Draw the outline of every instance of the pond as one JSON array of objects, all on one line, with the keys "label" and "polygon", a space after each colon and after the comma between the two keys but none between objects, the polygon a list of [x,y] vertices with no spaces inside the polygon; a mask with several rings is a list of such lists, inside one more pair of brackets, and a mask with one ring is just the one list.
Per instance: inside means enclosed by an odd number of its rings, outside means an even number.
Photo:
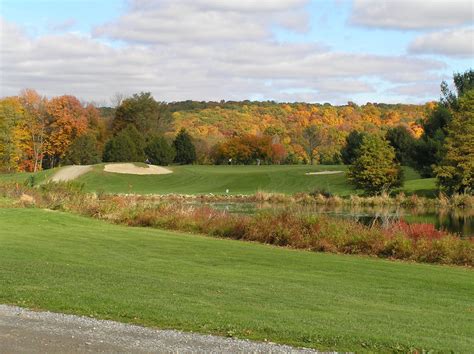
[{"label": "pond", "polygon": [[286,209],[290,208],[296,211],[314,214],[322,214],[339,218],[348,218],[357,221],[366,225],[380,224],[383,226],[399,220],[409,223],[425,223],[432,224],[439,230],[445,230],[459,235],[465,237],[474,237],[474,210],[452,209],[454,210],[438,209],[408,209],[396,207],[355,207],[345,206],[295,205],[289,206],[285,204],[253,203],[229,202],[203,203],[219,210],[225,210],[232,213],[252,214],[260,210],[273,209]]}]

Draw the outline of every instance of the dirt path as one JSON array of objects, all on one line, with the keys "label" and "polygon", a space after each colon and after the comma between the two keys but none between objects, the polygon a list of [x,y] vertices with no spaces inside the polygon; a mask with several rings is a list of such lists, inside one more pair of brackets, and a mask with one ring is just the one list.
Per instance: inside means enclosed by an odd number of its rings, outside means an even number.
[{"label": "dirt path", "polygon": [[62,168],[56,173],[52,176],[51,181],[55,182],[64,181],[68,181],[73,180],[78,177],[90,171],[93,168],[89,165],[75,165],[71,166],[67,166]]},{"label": "dirt path", "polygon": [[272,344],[247,341],[214,336],[180,332],[172,330],[158,330],[110,321],[96,320],[92,318],[46,312],[35,312],[12,306],[0,305],[0,353],[178,353],[206,352],[223,353],[249,352],[256,353],[314,353],[314,351]]},{"label": "dirt path", "polygon": [[152,175],[169,174],[174,172],[164,167],[153,165],[147,165],[147,167],[141,167],[137,166],[132,163],[116,163],[114,164],[108,164],[104,166],[104,171],[107,172],[126,174],[145,175]]}]

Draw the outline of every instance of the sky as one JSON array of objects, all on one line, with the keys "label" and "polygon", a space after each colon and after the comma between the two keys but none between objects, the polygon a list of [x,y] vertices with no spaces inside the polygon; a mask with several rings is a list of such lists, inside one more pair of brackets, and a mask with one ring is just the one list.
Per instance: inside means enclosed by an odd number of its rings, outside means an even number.
[{"label": "sky", "polygon": [[342,104],[349,102],[421,103],[439,99],[441,80],[450,81],[454,73],[474,68],[474,0],[193,0],[0,0],[0,97],[15,95],[25,88],[32,88],[49,97],[71,93],[83,100],[109,106],[117,93],[126,96],[139,92],[151,92],[157,101],[206,100],[273,100],[281,102],[312,102]]}]

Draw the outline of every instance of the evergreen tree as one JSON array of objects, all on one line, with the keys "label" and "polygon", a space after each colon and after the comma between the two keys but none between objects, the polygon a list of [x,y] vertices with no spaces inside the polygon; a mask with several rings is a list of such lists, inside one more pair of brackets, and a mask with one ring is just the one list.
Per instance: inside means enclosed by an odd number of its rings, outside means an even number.
[{"label": "evergreen tree", "polygon": [[131,139],[128,135],[124,134],[119,134],[111,139],[106,143],[104,150],[103,157],[103,161],[108,162],[135,162],[135,146]]},{"label": "evergreen tree", "polygon": [[446,153],[440,165],[435,170],[439,186],[450,194],[455,193],[473,193],[474,189],[474,90],[470,90],[463,95],[458,101],[458,109],[448,127],[448,135],[445,146]]},{"label": "evergreen tree", "polygon": [[129,125],[106,143],[104,150],[103,160],[107,162],[141,162],[145,160],[144,147],[145,149],[145,139],[133,125]]},{"label": "evergreen tree", "polygon": [[100,159],[99,152],[97,148],[97,141],[94,135],[90,134],[86,134],[78,137],[74,140],[66,153],[65,157],[63,161],[66,165],[70,164],[81,165],[86,165],[99,163]]},{"label": "evergreen tree", "polygon": [[191,137],[183,127],[177,135],[173,143],[176,153],[175,162],[181,164],[193,164],[196,160],[196,150],[191,138]]},{"label": "evergreen tree", "polygon": [[130,124],[124,129],[119,133],[128,136],[133,144],[132,154],[134,162],[140,162],[145,160],[145,155],[144,150],[146,145],[146,141],[143,133],[139,132],[134,125]]},{"label": "evergreen tree", "polygon": [[397,127],[389,129],[386,134],[386,138],[390,144],[395,150],[396,158],[399,163],[403,165],[407,165],[411,164],[412,159],[411,158],[412,153],[416,140],[406,127],[402,126],[397,126]]},{"label": "evergreen tree", "polygon": [[174,146],[170,146],[164,137],[156,136],[151,138],[145,149],[146,156],[151,163],[155,165],[168,165],[174,160],[176,153],[173,147]]},{"label": "evergreen tree", "polygon": [[345,164],[352,164],[357,156],[357,152],[362,142],[362,140],[366,133],[360,132],[353,130],[346,138],[346,143],[345,147],[341,150],[341,154],[342,160]]},{"label": "evergreen tree", "polygon": [[350,182],[354,184],[357,188],[362,188],[367,194],[376,194],[383,191],[387,191],[395,187],[401,186],[402,180],[402,171],[395,158],[395,150],[386,140],[376,135],[368,135],[363,137],[362,143],[358,150],[357,156],[349,170],[348,176]]}]

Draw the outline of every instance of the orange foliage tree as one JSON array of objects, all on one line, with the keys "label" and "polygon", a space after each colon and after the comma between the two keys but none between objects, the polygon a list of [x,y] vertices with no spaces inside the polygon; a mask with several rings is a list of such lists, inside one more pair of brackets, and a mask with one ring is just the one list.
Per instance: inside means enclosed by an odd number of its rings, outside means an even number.
[{"label": "orange foliage tree", "polygon": [[45,142],[45,150],[49,167],[55,167],[64,156],[72,142],[76,137],[80,136],[86,132],[88,125],[88,112],[81,104],[77,98],[73,96],[66,95],[51,99],[47,104],[48,130],[47,138]]}]

